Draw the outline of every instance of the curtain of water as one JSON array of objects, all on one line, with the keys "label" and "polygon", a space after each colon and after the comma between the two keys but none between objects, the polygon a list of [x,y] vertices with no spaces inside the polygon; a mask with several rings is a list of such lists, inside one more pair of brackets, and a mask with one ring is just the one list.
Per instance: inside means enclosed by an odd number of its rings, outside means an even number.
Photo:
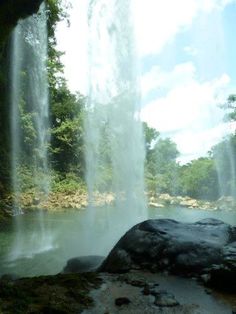
[{"label": "curtain of water", "polygon": [[[218,176],[219,186],[219,195],[222,197],[226,196],[230,196],[235,199],[236,199],[236,173],[234,156],[235,154],[233,147],[232,138],[231,136],[227,136],[229,137],[224,139],[224,140],[219,146],[216,150],[214,155],[217,172]],[[233,198],[232,201],[233,203]]]},{"label": "curtain of water", "polygon": [[46,17],[44,5],[42,5],[39,14],[20,22],[16,28],[13,35],[11,77],[11,121],[12,161],[12,184],[15,195],[15,214],[21,213],[19,195],[22,189],[23,183],[23,174],[21,174],[22,167],[27,166],[32,173],[33,182],[38,193],[43,192],[47,194],[49,189],[47,148],[49,140],[48,131],[49,125],[48,102],[48,89],[46,64],[47,58],[47,32]]},{"label": "curtain of water", "polygon": [[17,170],[19,162],[20,148],[21,129],[20,128],[20,116],[18,103],[20,98],[20,84],[19,75],[20,73],[22,56],[21,53],[22,52],[21,43],[19,36],[19,30],[20,29],[16,28],[13,34],[12,41],[11,66],[11,86],[10,91],[11,113],[11,168],[12,190],[14,193],[14,202],[13,212],[15,215],[23,213],[20,206],[19,208],[19,202],[20,184],[19,179],[17,175]]},{"label": "curtain of water", "polygon": [[43,3],[38,14],[28,18],[19,22],[13,34],[12,47],[11,78],[11,112],[12,174],[12,187],[14,194],[14,201],[13,213],[16,217],[17,238],[14,245],[12,254],[14,259],[20,255],[32,255],[32,251],[38,251],[42,250],[44,246],[50,245],[44,226],[43,212],[39,213],[38,221],[39,233],[31,235],[31,239],[25,239],[24,232],[20,215],[22,212],[22,205],[21,194],[25,188],[32,188],[35,192],[35,197],[38,201],[47,196],[49,191],[50,185],[47,150],[49,141],[48,81],[47,78],[47,23],[45,6]]},{"label": "curtain of water", "polygon": [[[90,206],[94,204],[97,193],[110,193],[115,197],[116,217],[110,217],[113,230],[115,225],[121,224],[123,228],[121,233],[134,224],[146,218],[146,209],[144,193],[144,145],[142,131],[142,125],[139,118],[139,95],[132,16],[131,1],[125,0],[101,0],[97,1],[90,1],[88,14],[89,32],[89,87],[87,107],[87,115],[85,123],[86,164],[87,168],[86,176],[89,193]],[[90,213],[94,220],[94,212]]]}]

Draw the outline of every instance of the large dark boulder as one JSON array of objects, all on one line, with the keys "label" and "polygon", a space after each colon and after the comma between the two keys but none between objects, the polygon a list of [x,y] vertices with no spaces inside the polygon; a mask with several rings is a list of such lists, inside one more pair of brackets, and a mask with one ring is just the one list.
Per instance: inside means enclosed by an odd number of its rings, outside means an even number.
[{"label": "large dark boulder", "polygon": [[209,269],[209,280],[208,284],[209,284],[220,289],[227,290],[225,291],[235,292],[236,290],[236,242],[233,242],[226,246],[223,250],[223,259],[220,265],[212,265],[214,266]]},{"label": "large dark boulder", "polygon": [[100,270],[108,272],[123,272],[138,268],[154,271],[161,271],[166,270],[172,273],[184,275],[199,275],[212,273],[216,266],[220,267],[227,265],[228,269],[235,271],[236,257],[236,228],[219,220],[213,219],[206,219],[193,223],[183,223],[168,219],[160,219],[158,220],[148,220],[136,225],[127,232],[119,241],[112,250],[101,266]]}]

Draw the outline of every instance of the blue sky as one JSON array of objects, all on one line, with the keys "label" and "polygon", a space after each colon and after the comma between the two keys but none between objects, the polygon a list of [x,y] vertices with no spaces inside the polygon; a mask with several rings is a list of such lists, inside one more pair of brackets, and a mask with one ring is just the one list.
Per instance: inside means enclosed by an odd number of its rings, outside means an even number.
[{"label": "blue sky", "polygon": [[[141,70],[140,77],[142,96],[142,103],[141,118],[151,126],[159,130],[163,136],[170,136],[176,143],[181,153],[180,162],[187,162],[204,154],[226,134],[233,130],[234,126],[222,123],[223,113],[219,106],[227,97],[229,93],[236,92],[236,0],[181,0],[177,1],[169,0],[130,0],[132,3],[139,64]],[[58,44],[60,49],[66,52],[63,60],[66,67],[66,75],[71,89],[86,93],[87,57],[88,34],[87,23],[87,0],[71,0],[73,7],[71,14],[71,26],[69,30],[62,23],[58,28]]]}]

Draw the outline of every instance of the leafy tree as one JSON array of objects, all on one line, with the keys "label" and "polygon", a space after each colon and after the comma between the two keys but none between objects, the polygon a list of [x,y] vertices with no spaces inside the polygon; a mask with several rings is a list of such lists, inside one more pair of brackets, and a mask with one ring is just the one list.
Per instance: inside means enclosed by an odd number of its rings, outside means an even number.
[{"label": "leafy tree", "polygon": [[178,166],[176,160],[179,154],[175,143],[168,138],[165,139],[159,138],[159,132],[152,128],[150,128],[145,122],[144,127],[144,132],[146,143],[146,165],[145,170],[146,178],[146,182],[148,190],[152,192],[165,193],[175,194],[177,190],[176,190]]},{"label": "leafy tree", "polygon": [[67,9],[69,5],[68,2],[56,0],[48,0],[49,13],[48,14],[48,31],[49,39],[48,62],[48,74],[49,82],[50,102],[51,124],[51,154],[52,168],[66,175],[67,172],[74,171],[80,176],[83,176],[84,166],[84,159],[83,155],[84,151],[83,140],[83,112],[85,99],[80,93],[74,94],[69,90],[64,74],[64,66],[60,59],[63,53],[57,50],[55,33],[56,25],[61,19],[68,19]]},{"label": "leafy tree", "polygon": [[152,148],[152,147],[157,140],[160,134],[156,129],[149,127],[147,123],[145,122],[143,122],[143,128],[146,151],[147,156],[148,155]]},{"label": "leafy tree", "polygon": [[209,157],[203,157],[196,160],[194,160],[187,164],[182,166],[180,172],[180,184],[182,192],[181,194],[189,196],[197,199],[216,200],[219,196],[218,178],[217,173],[216,166],[213,159]]},{"label": "leafy tree", "polygon": [[[83,132],[83,114],[82,110],[85,98],[80,95],[73,95],[67,89],[59,88],[57,92],[56,96],[52,105],[52,137],[51,144],[52,162],[53,168],[64,173],[74,170],[79,176],[83,176],[84,166],[84,155]],[[61,102],[57,102],[58,98],[61,98]]]}]

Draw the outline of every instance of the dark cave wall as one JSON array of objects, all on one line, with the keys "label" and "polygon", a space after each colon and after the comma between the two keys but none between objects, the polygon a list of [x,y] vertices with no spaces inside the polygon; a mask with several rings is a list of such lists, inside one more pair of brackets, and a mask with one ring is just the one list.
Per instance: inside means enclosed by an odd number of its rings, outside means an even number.
[{"label": "dark cave wall", "polygon": [[0,0],[0,46],[2,46],[6,42],[9,35],[19,19],[24,18],[37,12],[41,3],[44,1],[42,0]]}]

